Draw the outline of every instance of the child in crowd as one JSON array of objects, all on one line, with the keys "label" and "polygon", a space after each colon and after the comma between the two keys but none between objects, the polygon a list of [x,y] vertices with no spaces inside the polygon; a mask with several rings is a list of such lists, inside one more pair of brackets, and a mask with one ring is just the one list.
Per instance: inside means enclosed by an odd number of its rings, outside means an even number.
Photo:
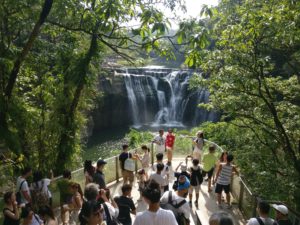
[{"label": "child in crowd", "polygon": [[195,189],[196,197],[195,203],[196,207],[198,205],[198,201],[199,197],[200,187],[203,181],[203,178],[201,173],[201,169],[199,165],[199,160],[194,158],[192,162],[193,166],[189,168],[189,171],[191,175],[190,184],[191,185],[189,189],[189,201],[190,205],[192,202],[192,198],[193,192]]},{"label": "child in crowd", "polygon": [[[187,165],[182,162],[181,161],[175,170],[174,175],[176,179],[174,182],[173,187],[173,188],[176,192],[178,185],[178,178],[182,175],[186,176],[190,181],[190,175],[188,171],[187,170]],[[179,168],[180,166],[181,172],[177,172],[177,171]]]},{"label": "child in crowd", "polygon": [[145,170],[143,169],[141,169],[137,171],[137,176],[136,174],[137,178],[138,186],[140,194],[140,198],[137,200],[141,201],[142,199],[141,190],[144,188],[146,180]]},{"label": "child in crowd", "polygon": [[165,178],[162,174],[162,172],[164,168],[164,164],[160,163],[159,162],[156,166],[157,170],[156,168],[156,173],[152,173],[150,176],[149,180],[153,180],[160,185],[161,191],[162,194],[164,192],[165,182]]},{"label": "child in crowd", "polygon": [[164,187],[164,191],[167,191],[169,188],[169,183],[173,176],[171,178],[171,176],[173,172],[171,164],[171,162],[167,162],[165,165],[163,162],[163,155],[162,153],[158,153],[157,155],[156,153],[156,162],[153,164],[152,169],[153,172],[156,172],[158,163],[162,163],[164,166],[163,171],[162,169],[161,175],[164,177],[165,181]]}]

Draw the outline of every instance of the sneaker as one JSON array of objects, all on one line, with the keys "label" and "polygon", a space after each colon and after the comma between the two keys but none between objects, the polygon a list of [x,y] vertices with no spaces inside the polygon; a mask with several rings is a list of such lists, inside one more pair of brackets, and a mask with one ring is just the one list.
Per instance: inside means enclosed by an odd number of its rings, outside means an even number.
[{"label": "sneaker", "polygon": [[189,205],[192,205],[192,201],[189,201]]},{"label": "sneaker", "polygon": [[198,201],[196,201],[198,200],[194,201],[194,204],[197,206],[198,205]]}]

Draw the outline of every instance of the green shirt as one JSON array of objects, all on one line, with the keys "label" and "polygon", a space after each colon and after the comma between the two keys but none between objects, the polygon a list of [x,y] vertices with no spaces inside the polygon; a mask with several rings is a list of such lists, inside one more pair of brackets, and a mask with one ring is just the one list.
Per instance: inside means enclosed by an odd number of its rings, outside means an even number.
[{"label": "green shirt", "polygon": [[60,202],[61,204],[65,204],[69,203],[72,197],[72,194],[70,188],[71,180],[63,178],[63,179],[57,181],[57,185],[59,190],[60,196]]},{"label": "green shirt", "polygon": [[207,172],[211,170],[215,165],[218,159],[217,158],[214,153],[207,153],[205,154],[204,154],[202,162],[203,164],[203,170]]}]

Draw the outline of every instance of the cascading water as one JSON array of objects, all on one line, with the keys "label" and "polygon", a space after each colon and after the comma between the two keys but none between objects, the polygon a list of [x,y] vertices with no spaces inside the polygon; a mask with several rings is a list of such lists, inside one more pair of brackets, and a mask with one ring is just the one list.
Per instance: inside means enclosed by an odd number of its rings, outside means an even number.
[{"label": "cascading water", "polygon": [[126,88],[131,116],[134,127],[139,127],[143,125],[149,125],[154,127],[163,126],[181,127],[185,125],[196,125],[206,120],[214,121],[218,120],[218,115],[214,112],[209,112],[203,109],[197,107],[198,103],[208,102],[209,93],[205,89],[193,90],[194,91],[188,89],[188,85],[192,72],[188,71],[178,71],[151,69],[137,69],[139,70],[130,69],[123,72],[118,72],[118,74],[123,76]]}]

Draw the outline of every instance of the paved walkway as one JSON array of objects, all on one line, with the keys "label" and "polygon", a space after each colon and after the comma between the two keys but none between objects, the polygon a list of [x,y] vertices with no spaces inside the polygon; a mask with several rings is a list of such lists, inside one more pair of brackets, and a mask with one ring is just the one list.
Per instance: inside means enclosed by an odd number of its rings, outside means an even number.
[{"label": "paved walkway", "polygon": [[[197,224],[197,214],[200,219],[202,224],[200,225],[208,225],[208,219],[214,212],[221,211],[225,211],[229,213],[233,216],[236,225],[244,225],[248,222],[244,220],[242,215],[237,206],[237,204],[232,197],[232,208],[230,209],[223,208],[223,209],[218,208],[216,201],[216,196],[214,192],[208,192],[207,183],[206,181],[203,181],[201,188],[198,205],[198,208],[193,203],[191,207],[191,212],[193,220],[190,225]],[[138,201],[139,198],[138,185],[135,178],[132,193],[132,198],[136,205],[138,213],[144,211],[147,209],[147,205],[142,201]],[[115,196],[121,195],[121,187],[123,183],[121,180],[121,182],[109,184],[112,197]],[[176,168],[182,160],[182,159],[175,158],[173,161],[173,168]],[[56,210],[56,214],[59,219],[59,210]],[[190,160],[188,163],[188,167],[192,166]],[[172,185],[171,181],[169,185],[171,191]],[[194,202],[194,198],[192,202]],[[134,215],[133,218],[134,221]]]}]

